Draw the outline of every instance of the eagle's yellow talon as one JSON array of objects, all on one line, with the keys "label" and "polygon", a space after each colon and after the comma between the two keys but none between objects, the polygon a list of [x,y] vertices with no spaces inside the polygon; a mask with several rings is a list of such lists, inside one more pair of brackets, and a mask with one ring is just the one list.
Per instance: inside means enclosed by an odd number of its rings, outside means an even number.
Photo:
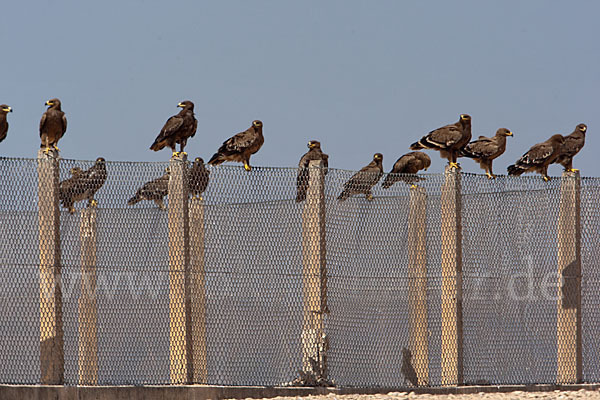
[{"label": "eagle's yellow talon", "polygon": [[367,194],[366,197],[367,200],[372,201],[373,199],[373,195],[371,194]]},{"label": "eagle's yellow talon", "polygon": [[251,171],[251,166],[249,164],[245,163],[244,162],[244,167],[246,171]]},{"label": "eagle's yellow talon", "polygon": [[488,178],[489,179],[494,179],[497,177],[492,174],[488,172],[487,171],[486,175]]},{"label": "eagle's yellow talon", "polygon": [[549,177],[545,176],[543,176],[543,180],[546,182],[547,182],[551,179]]},{"label": "eagle's yellow talon", "polygon": [[55,145],[53,145],[53,148],[57,151],[59,151],[59,148]]},{"label": "eagle's yellow talon", "polygon": [[568,170],[568,172],[579,172],[579,169],[571,168],[573,169]]},{"label": "eagle's yellow talon", "polygon": [[412,189],[416,189],[418,186],[414,184],[411,184],[410,188]]},{"label": "eagle's yellow talon", "polygon": [[92,199],[90,203],[90,206],[93,207],[97,207],[98,203],[95,199]]},{"label": "eagle's yellow talon", "polygon": [[458,169],[460,168],[458,163],[454,162],[450,162],[449,165],[451,168]]}]

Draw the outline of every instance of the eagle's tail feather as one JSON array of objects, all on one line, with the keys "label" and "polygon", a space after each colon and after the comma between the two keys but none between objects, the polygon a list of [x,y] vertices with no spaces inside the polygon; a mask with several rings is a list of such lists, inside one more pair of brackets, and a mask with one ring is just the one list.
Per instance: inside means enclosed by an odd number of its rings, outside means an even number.
[{"label": "eagle's tail feather", "polygon": [[137,194],[136,195],[129,199],[127,203],[129,205],[133,205],[137,203],[143,199]]},{"label": "eagle's tail feather", "polygon": [[337,198],[337,200],[341,201],[345,201],[350,195],[350,193],[346,190],[344,190]]},{"label": "eagle's tail feather", "polygon": [[514,164],[507,167],[508,174],[514,176],[519,176],[525,172],[526,170],[522,167],[515,164]]},{"label": "eagle's tail feather", "polygon": [[224,161],[222,157],[221,153],[215,153],[208,162],[207,164],[212,165],[218,165],[223,163]]},{"label": "eagle's tail feather", "polygon": [[410,145],[410,149],[413,150],[418,150],[427,148],[422,144],[422,138],[421,140]]},{"label": "eagle's tail feather", "polygon": [[392,175],[392,173],[391,173],[387,175],[382,185],[383,188],[386,189],[390,188],[396,181]]}]

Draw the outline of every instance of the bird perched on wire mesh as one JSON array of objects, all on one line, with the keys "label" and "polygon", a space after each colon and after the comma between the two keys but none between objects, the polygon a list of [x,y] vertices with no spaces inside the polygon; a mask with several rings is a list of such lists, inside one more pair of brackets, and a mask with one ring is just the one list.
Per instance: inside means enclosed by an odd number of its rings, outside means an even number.
[{"label": "bird perched on wire mesh", "polygon": [[67,127],[67,120],[65,114],[61,108],[61,103],[59,99],[56,98],[46,101],[48,108],[43,114],[40,123],[39,127],[41,142],[40,148],[45,148],[45,153],[48,153],[53,148],[58,151],[57,143],[65,134]]},{"label": "bird perched on wire mesh", "polygon": [[6,104],[2,104],[1,106],[0,104],[0,142],[2,142],[7,136],[9,125],[7,121],[7,114],[8,112],[12,112],[12,108]]},{"label": "bird perched on wire mesh", "polygon": [[582,123],[577,125],[574,131],[569,135],[564,137],[564,142],[561,147],[560,154],[556,160],[555,163],[561,164],[567,172],[575,172],[579,170],[573,169],[572,165],[574,156],[582,149],[585,144],[585,135],[588,127]]},{"label": "bird perched on wire mesh", "polygon": [[210,172],[206,167],[203,158],[197,157],[194,162],[192,166],[188,172],[188,189],[189,193],[192,197],[197,199],[202,200],[202,194],[206,189],[208,185]]},{"label": "bird perched on wire mesh", "polygon": [[356,194],[365,194],[366,198],[371,201],[373,197],[371,190],[378,182],[383,174],[383,168],[382,164],[383,156],[380,152],[373,155],[373,160],[350,178],[344,185],[344,189],[337,199],[340,201],[344,201],[349,197]]},{"label": "bird perched on wire mesh", "polygon": [[71,214],[75,212],[74,205],[77,201],[88,200],[88,207],[97,205],[97,201],[94,199],[94,195],[104,184],[107,178],[106,162],[104,158],[100,157],[96,161],[94,165],[88,169],[84,171],[77,167],[71,169],[72,177],[61,182],[59,186],[59,199],[63,207],[68,209]]},{"label": "bird perched on wire mesh", "polygon": [[80,167],[74,167],[70,169],[71,177],[60,182],[59,187],[59,199],[63,206],[68,209],[70,213],[74,213],[74,209],[73,205],[75,201],[81,200],[81,191],[79,187],[80,185],[80,177],[83,171]]},{"label": "bird perched on wire mesh", "polygon": [[514,135],[509,129],[504,128],[500,128],[493,137],[489,138],[481,135],[477,140],[469,143],[460,151],[459,156],[471,158],[478,162],[481,168],[485,170],[486,174],[489,179],[494,179],[495,177],[492,170],[492,164],[493,160],[503,154],[506,148],[506,137]]},{"label": "bird perched on wire mesh", "polygon": [[300,202],[306,200],[306,193],[309,186],[309,165],[312,160],[319,160],[323,161],[324,175],[326,175],[328,171],[328,155],[322,152],[320,142],[315,140],[308,141],[308,151],[301,158],[298,165],[297,182],[297,191],[296,202]]},{"label": "bird perched on wire mesh", "polygon": [[392,169],[383,182],[382,187],[387,189],[397,182],[402,181],[414,187],[416,186],[415,183],[423,179],[417,176],[416,173],[421,170],[426,170],[431,164],[431,158],[426,154],[419,151],[414,151],[401,156],[395,163]]},{"label": "bird perched on wire mesh", "polygon": [[215,154],[211,158],[208,163],[210,165],[218,165],[227,161],[243,162],[245,170],[250,171],[251,167],[249,163],[250,156],[258,151],[264,143],[263,130],[263,123],[259,120],[254,120],[250,128],[243,132],[238,133],[224,142]]},{"label": "bird perched on wire mesh", "polygon": [[526,172],[533,171],[540,173],[545,181],[551,180],[550,179],[547,173],[548,166],[554,162],[559,157],[562,146],[564,142],[564,138],[561,134],[556,134],[544,142],[540,143],[533,146],[514,164],[507,167],[508,174],[518,176]]},{"label": "bird perched on wire mesh", "polygon": [[409,349],[403,347],[402,352],[402,360],[401,371],[405,377],[405,381],[407,380],[414,386],[418,386],[418,377],[413,365],[412,364],[412,355]]},{"label": "bird perched on wire mesh", "polygon": [[[197,128],[197,121],[194,115],[194,103],[188,100],[176,104],[183,109],[177,114],[169,118],[161,130],[150,149],[154,151],[158,151],[168,146],[172,149],[174,157],[180,154],[185,154],[184,149],[188,139],[195,135]],[[180,144],[180,152],[176,152],[176,144]]]},{"label": "bird perched on wire mesh", "polygon": [[146,183],[140,188],[139,188],[134,196],[128,200],[128,205],[133,205],[142,200],[154,201],[161,210],[165,209],[163,198],[168,195],[169,173],[169,168],[167,167],[164,174],[160,177]]},{"label": "bird perched on wire mesh", "polygon": [[471,117],[466,114],[461,114],[459,121],[453,124],[447,125],[432,131],[410,146],[410,150],[431,149],[440,151],[440,155],[444,158],[448,159],[450,166],[454,168],[459,168],[457,161],[458,153],[471,139]]}]

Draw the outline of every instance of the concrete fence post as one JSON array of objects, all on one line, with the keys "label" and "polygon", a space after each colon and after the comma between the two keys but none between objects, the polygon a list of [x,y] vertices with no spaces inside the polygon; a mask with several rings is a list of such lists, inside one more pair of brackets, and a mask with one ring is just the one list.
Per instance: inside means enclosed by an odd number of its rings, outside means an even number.
[{"label": "concrete fence post", "polygon": [[193,361],[191,319],[191,288],[189,274],[190,261],[189,250],[189,220],[187,178],[187,159],[185,155],[171,157],[170,164],[170,177],[168,187],[168,225],[169,247],[169,288],[170,344],[170,376],[172,384],[182,384],[191,383],[193,379]]},{"label": "concrete fence post", "polygon": [[40,360],[41,384],[62,384],[64,380],[64,337],[62,311],[61,267],[60,228],[59,193],[59,156],[57,151],[51,151],[45,154],[43,150],[38,151],[38,203],[40,278]]},{"label": "concrete fence post", "polygon": [[79,324],[79,354],[78,358],[79,380],[79,385],[98,385],[98,379],[97,309],[96,296],[97,281],[96,260],[96,251],[97,211],[95,207],[89,207],[81,211],[80,233],[81,251],[81,291],[79,299],[79,310],[78,314]]},{"label": "concrete fence post", "polygon": [[327,299],[325,220],[324,173],[323,162],[319,160],[309,162],[309,185],[302,215],[302,248],[303,270],[303,299],[302,366],[304,373],[327,380],[327,360],[326,355],[328,344],[324,329],[324,314],[328,312]]},{"label": "concrete fence post", "polygon": [[563,384],[582,383],[582,330],[581,297],[581,235],[580,212],[580,179],[579,172],[564,172],[561,180],[558,226],[558,296],[557,319],[557,384]]},{"label": "concrete fence post", "polygon": [[193,301],[192,310],[192,323],[193,357],[194,364],[193,377],[193,383],[203,384],[207,383],[207,358],[206,335],[206,282],[205,275],[204,218],[205,212],[203,199],[192,199],[189,210],[190,216],[190,235],[191,293]]},{"label": "concrete fence post", "polygon": [[427,292],[427,244],[426,239],[427,195],[425,189],[416,186],[410,190],[410,200],[408,226],[409,284],[410,324],[410,348],[412,355],[412,364],[417,375],[418,384],[424,386],[429,385],[429,364],[428,341],[429,336],[428,323]]},{"label": "concrete fence post", "polygon": [[461,208],[461,170],[447,166],[445,170],[445,181],[442,187],[441,198],[441,228],[442,257],[441,262],[442,276],[441,310],[442,352],[441,356],[442,368],[442,385],[451,386],[463,384],[463,331],[462,308],[462,231]]}]

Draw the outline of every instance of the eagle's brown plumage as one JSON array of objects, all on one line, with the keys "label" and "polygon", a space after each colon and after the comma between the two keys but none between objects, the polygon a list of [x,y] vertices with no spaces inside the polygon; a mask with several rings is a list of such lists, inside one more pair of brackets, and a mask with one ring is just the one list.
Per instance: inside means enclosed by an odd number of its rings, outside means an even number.
[{"label": "eagle's brown plumage", "polygon": [[160,177],[146,183],[140,188],[139,188],[134,196],[128,200],[128,205],[133,205],[142,200],[154,201],[160,209],[164,210],[165,208],[163,198],[168,195],[169,173],[169,168],[167,167],[164,174]]},{"label": "eagle's brown plumage", "polygon": [[193,197],[198,199],[202,199],[202,194],[206,189],[208,185],[210,172],[206,167],[203,158],[197,157],[194,162],[192,166],[188,172],[188,188],[189,194]]},{"label": "eagle's brown plumage", "polygon": [[515,164],[509,166],[507,169],[509,175],[520,175],[526,172],[533,171],[540,173],[546,182],[550,179],[547,173],[548,166],[556,160],[560,154],[561,147],[564,142],[564,137],[559,134],[555,134],[545,142],[539,143],[531,147],[529,151],[524,154]]},{"label": "eagle's brown plumage", "polygon": [[506,148],[506,138],[514,134],[508,129],[504,128],[500,128],[493,137],[489,138],[484,136],[481,136],[476,140],[467,144],[458,155],[471,158],[478,162],[481,168],[484,169],[489,179],[494,179],[495,175],[493,174],[492,165],[493,160],[503,154]]},{"label": "eagle's brown plumage", "polygon": [[12,108],[6,104],[2,104],[1,106],[0,104],[0,142],[2,142],[7,136],[9,125],[7,121],[7,114],[8,112],[12,112]]},{"label": "eagle's brown plumage", "polygon": [[263,123],[259,120],[255,120],[250,128],[243,132],[237,134],[225,141],[215,154],[211,158],[208,163],[210,165],[218,165],[227,161],[235,161],[244,163],[244,168],[248,171],[252,170],[249,162],[250,156],[258,151],[264,143],[263,131]]},{"label": "eagle's brown plumage", "polygon": [[555,162],[560,164],[564,167],[565,171],[573,172],[578,170],[572,168],[573,159],[576,154],[582,149],[585,144],[585,135],[588,127],[582,123],[577,125],[574,131],[569,135],[564,137],[564,142],[561,147],[560,154]]},{"label": "eagle's brown plumage", "polygon": [[180,144],[180,153],[183,153],[187,140],[195,135],[197,128],[197,121],[194,115],[194,106],[193,102],[188,100],[178,103],[177,107],[183,108],[178,114],[169,118],[161,130],[150,149],[157,152],[165,147],[170,147],[175,155],[179,154],[176,150],[176,144]]},{"label": "eagle's brown plumage", "polygon": [[298,165],[297,184],[297,191],[296,202],[300,202],[306,200],[306,193],[309,186],[309,163],[314,160],[322,160],[323,162],[324,174],[326,175],[328,171],[328,155],[322,152],[320,141],[312,140],[308,142],[309,151],[301,157]]},{"label": "eagle's brown plumage", "polygon": [[88,200],[88,206],[93,206],[97,204],[94,198],[95,193],[101,188],[107,179],[107,175],[105,159],[101,157],[96,160],[94,165],[87,170],[83,171],[77,167],[71,169],[71,177],[61,182],[59,188],[59,199],[63,207],[68,209],[71,214],[75,211],[74,207],[74,203],[84,200]]},{"label": "eagle's brown plumage", "polygon": [[413,143],[410,147],[411,150],[429,149],[438,150],[443,158],[448,159],[451,166],[458,167],[457,161],[458,153],[471,139],[471,117],[466,114],[461,114],[459,121],[453,124],[444,126],[432,131],[417,142]]},{"label": "eagle's brown plumage", "polygon": [[58,141],[62,138],[66,131],[67,127],[67,120],[65,115],[61,108],[61,103],[59,99],[55,98],[50,100],[46,101],[45,105],[49,106],[42,116],[39,127],[41,142],[40,148],[45,148],[48,152],[52,147],[58,151],[57,145]]},{"label": "eagle's brown plumage", "polygon": [[377,184],[383,174],[383,169],[382,162],[383,156],[380,152],[373,155],[373,160],[366,166],[352,176],[345,184],[342,192],[337,199],[343,201],[349,197],[356,194],[364,194],[368,200],[372,200],[373,198],[371,191],[372,187]]},{"label": "eagle's brown plumage", "polygon": [[422,179],[415,175],[418,171],[427,169],[431,164],[431,158],[426,154],[419,151],[414,151],[401,156],[395,163],[392,169],[385,179],[382,185],[383,188],[389,188],[395,183],[401,181],[405,182],[406,184],[413,185]]}]

